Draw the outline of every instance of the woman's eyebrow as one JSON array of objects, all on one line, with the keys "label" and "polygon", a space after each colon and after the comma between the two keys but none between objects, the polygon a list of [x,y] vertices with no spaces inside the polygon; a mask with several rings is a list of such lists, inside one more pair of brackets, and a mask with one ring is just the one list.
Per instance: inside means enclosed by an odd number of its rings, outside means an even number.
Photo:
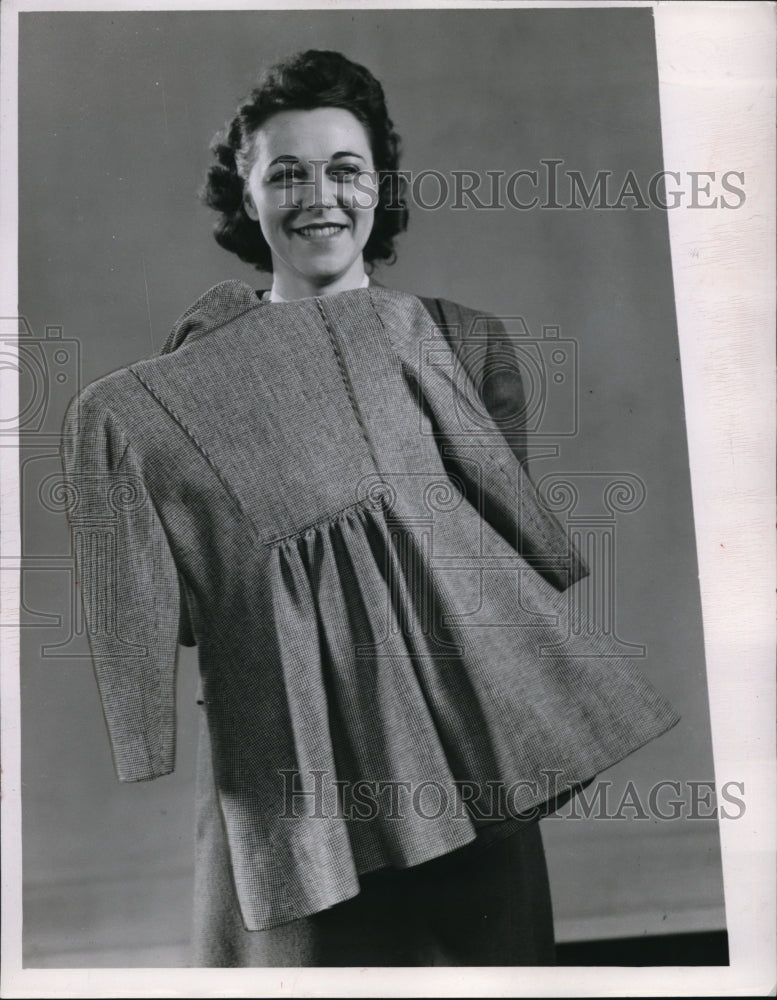
[{"label": "woman's eyebrow", "polygon": [[[268,165],[268,169],[278,163],[296,163],[301,162],[299,157],[289,154],[282,154],[272,160]],[[344,157],[354,157],[366,162],[365,157],[358,153],[351,151],[344,150],[335,152],[330,157],[331,160]]]},{"label": "woman's eyebrow", "polygon": [[274,159],[268,164],[268,168],[271,167],[277,163],[292,163],[299,162],[299,158],[292,155],[284,154],[279,156]]}]

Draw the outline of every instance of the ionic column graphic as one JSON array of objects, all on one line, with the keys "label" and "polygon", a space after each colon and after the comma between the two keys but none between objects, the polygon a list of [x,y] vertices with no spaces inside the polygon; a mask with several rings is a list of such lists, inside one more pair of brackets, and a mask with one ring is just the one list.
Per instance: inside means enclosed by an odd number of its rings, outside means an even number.
[{"label": "ionic column graphic", "polygon": [[75,567],[75,585],[71,590],[71,635],[63,642],[44,646],[43,655],[58,656],[68,655],[68,647],[77,645],[76,640],[86,634],[92,647],[98,647],[102,658],[147,655],[146,645],[131,642],[131,637],[121,634],[123,624],[119,617],[119,589],[121,574],[119,533],[122,519],[128,516],[144,517],[142,509],[147,500],[144,485],[131,476],[114,477],[81,475],[69,478],[49,477],[43,502],[52,510],[66,511],[70,525]]},{"label": "ionic column graphic", "polygon": [[[358,658],[389,657],[397,655],[396,637],[401,636],[411,652],[419,645],[425,657],[460,657],[463,652],[460,645],[451,640],[434,583],[435,520],[452,510],[462,502],[462,496],[449,479],[439,477],[432,480],[424,474],[403,473],[399,475],[366,480],[360,486],[367,502],[382,510],[389,542],[384,570],[386,576],[388,597],[385,620],[385,633],[376,643],[357,646],[356,653]],[[401,477],[406,495],[415,499],[405,506],[401,515],[396,512],[397,490],[394,484]]]},{"label": "ionic column graphic", "polygon": [[601,655],[643,657],[647,654],[645,645],[625,640],[619,636],[617,618],[617,515],[636,512],[645,501],[646,489],[642,479],[630,473],[565,473],[545,475],[537,484],[538,493],[544,506],[559,518],[565,514],[570,540],[580,553],[589,568],[589,575],[569,591],[569,635],[559,646],[547,648],[562,649],[582,636],[606,638],[607,642]]}]

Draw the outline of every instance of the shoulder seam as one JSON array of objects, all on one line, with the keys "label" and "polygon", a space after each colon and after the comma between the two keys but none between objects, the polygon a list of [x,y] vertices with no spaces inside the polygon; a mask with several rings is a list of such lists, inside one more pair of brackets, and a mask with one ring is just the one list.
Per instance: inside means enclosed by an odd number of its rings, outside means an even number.
[{"label": "shoulder seam", "polygon": [[241,501],[229,483],[208,451],[185,421],[164,401],[147,381],[133,368],[128,369],[145,390],[174,422],[191,442],[211,469],[240,514],[251,527],[255,534],[259,537],[259,532],[256,526],[246,511]]}]

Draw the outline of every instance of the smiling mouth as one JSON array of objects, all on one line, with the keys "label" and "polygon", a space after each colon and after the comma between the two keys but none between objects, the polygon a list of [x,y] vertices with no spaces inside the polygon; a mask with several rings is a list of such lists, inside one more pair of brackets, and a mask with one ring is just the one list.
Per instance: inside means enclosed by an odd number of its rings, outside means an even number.
[{"label": "smiling mouth", "polygon": [[309,238],[323,238],[335,236],[347,229],[347,225],[335,223],[314,223],[292,230],[298,235]]}]

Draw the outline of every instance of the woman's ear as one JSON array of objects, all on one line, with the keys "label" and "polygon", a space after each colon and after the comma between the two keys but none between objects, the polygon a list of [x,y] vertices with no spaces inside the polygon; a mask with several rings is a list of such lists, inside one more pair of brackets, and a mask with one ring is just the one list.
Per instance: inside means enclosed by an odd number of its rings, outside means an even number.
[{"label": "woman's ear", "polygon": [[256,205],[250,191],[246,190],[244,193],[243,200],[244,209],[249,218],[254,221],[258,221],[259,217]]}]

